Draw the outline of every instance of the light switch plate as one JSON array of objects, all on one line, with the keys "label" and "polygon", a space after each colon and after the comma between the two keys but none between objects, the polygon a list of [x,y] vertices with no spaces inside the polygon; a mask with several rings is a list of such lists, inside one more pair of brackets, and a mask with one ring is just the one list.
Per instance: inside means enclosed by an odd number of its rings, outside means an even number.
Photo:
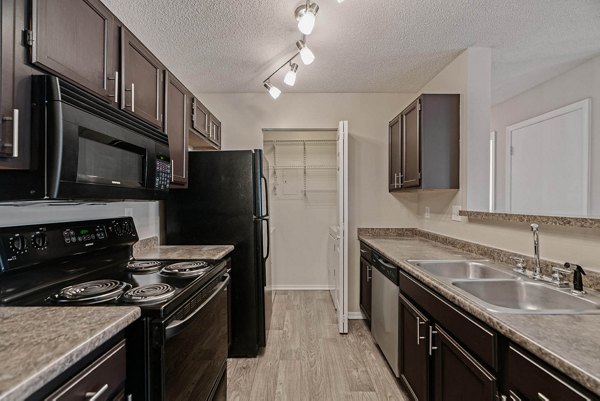
[{"label": "light switch plate", "polygon": [[452,220],[455,221],[461,222],[462,220],[462,216],[459,215],[460,209],[461,211],[461,206],[459,205],[453,205],[452,208]]},{"label": "light switch plate", "polygon": [[430,211],[430,207],[428,206],[426,206],[425,209],[424,217],[426,218],[430,218],[431,216]]}]

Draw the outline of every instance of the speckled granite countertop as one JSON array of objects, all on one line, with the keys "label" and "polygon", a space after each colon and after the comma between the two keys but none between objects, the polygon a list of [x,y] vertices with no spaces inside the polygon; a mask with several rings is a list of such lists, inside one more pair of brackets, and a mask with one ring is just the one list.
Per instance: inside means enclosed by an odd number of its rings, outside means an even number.
[{"label": "speckled granite countertop", "polygon": [[0,401],[15,401],[24,399],[32,394],[136,320],[140,315],[140,308],[120,306],[121,307],[0,307],[0,359],[2,367],[0,374]]},{"label": "speckled granite countertop", "polygon": [[459,306],[517,344],[528,350],[600,396],[600,315],[524,315],[496,313],[487,310],[465,297],[449,283],[438,279],[434,276],[406,262],[409,259],[434,259],[483,258],[475,254],[465,252],[427,239],[412,237],[381,237],[370,235],[359,234],[359,239],[394,262],[416,279],[433,289],[453,303]]},{"label": "speckled granite countertop", "polygon": [[166,260],[170,259],[191,260],[201,259],[214,260],[223,259],[234,250],[234,245],[176,245],[162,246],[158,244],[158,238],[152,237],[153,238],[144,239],[135,244],[133,248],[133,258],[140,260],[148,260],[161,259]]}]

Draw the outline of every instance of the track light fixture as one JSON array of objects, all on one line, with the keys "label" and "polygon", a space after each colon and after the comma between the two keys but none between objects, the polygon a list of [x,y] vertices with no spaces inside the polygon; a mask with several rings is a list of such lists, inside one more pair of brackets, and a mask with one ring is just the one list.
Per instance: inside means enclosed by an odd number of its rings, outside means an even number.
[{"label": "track light fixture", "polygon": [[[319,10],[317,3],[306,0],[305,4],[303,4],[296,8],[295,15],[298,25],[299,30],[303,33],[302,39],[296,42],[297,51],[285,62],[263,81],[264,86],[273,99],[277,99],[281,94],[281,90],[275,86],[271,84],[270,79],[285,67],[290,66],[283,80],[286,85],[290,86],[294,86],[296,81],[298,66],[294,61],[299,55],[304,65],[310,65],[315,60],[315,56],[306,43],[306,35],[311,34],[314,28],[316,20],[316,16]],[[342,3],[345,0],[337,0],[338,3]]]},{"label": "track light fixture", "polygon": [[299,6],[295,11],[295,16],[298,23],[298,27],[301,33],[305,35],[310,35],[314,28],[319,7],[317,3],[310,3],[310,0],[307,0],[305,4]]},{"label": "track light fixture", "polygon": [[284,83],[289,86],[294,86],[296,79],[296,73],[298,69],[298,64],[294,63],[290,63],[290,69],[286,74],[284,79]]},{"label": "track light fixture", "polygon": [[280,95],[281,94],[281,90],[275,86],[274,86],[269,82],[265,82],[264,85],[265,89],[266,88],[273,99],[277,99]]},{"label": "track light fixture", "polygon": [[300,56],[302,60],[305,65],[309,65],[313,62],[315,58],[314,54],[306,44],[304,40],[300,40],[296,42],[296,45],[299,51]]}]

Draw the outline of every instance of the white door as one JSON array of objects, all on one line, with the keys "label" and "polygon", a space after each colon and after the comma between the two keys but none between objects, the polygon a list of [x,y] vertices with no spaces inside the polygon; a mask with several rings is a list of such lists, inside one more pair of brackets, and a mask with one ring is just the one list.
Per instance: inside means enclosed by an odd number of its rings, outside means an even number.
[{"label": "white door", "polygon": [[337,314],[339,333],[348,333],[348,121],[340,121],[338,130],[337,141],[337,163],[338,205],[338,234],[339,240],[338,244],[339,248],[338,256],[336,284],[337,294]]}]

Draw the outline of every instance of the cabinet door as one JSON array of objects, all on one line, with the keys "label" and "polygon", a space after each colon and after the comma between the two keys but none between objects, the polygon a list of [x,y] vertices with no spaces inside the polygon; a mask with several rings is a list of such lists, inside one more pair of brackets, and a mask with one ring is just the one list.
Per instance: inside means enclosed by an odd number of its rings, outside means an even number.
[{"label": "cabinet door", "polygon": [[435,360],[434,375],[435,386],[434,401],[461,401],[465,400],[496,401],[497,386],[495,377],[477,361],[452,338],[437,324],[432,329],[430,337],[434,338],[433,356]]},{"label": "cabinet door", "polygon": [[402,152],[401,129],[401,116],[398,116],[389,123],[389,138],[388,142],[389,150],[389,190],[392,191],[400,189],[401,176],[401,158]]},{"label": "cabinet door", "polygon": [[[18,132],[14,129],[18,127],[18,120],[14,121],[15,114],[13,90],[14,88],[14,81],[13,77],[14,69],[14,1],[11,0],[7,1],[2,1],[0,5],[1,20],[2,22],[0,34],[0,69],[0,129],[0,165],[4,166],[5,162],[18,157],[19,149],[14,147],[15,141],[18,146]],[[15,115],[18,117],[18,110]]]},{"label": "cabinet door", "polygon": [[421,105],[420,98],[405,110],[402,115],[402,167],[401,188],[419,187],[421,183],[421,161],[420,152],[421,112],[420,114]]},{"label": "cabinet door", "polygon": [[399,363],[400,379],[412,397],[416,401],[425,401],[429,400],[430,388],[430,360],[428,344],[428,334],[430,327],[430,322],[410,301],[400,294],[399,309]]},{"label": "cabinet door", "polygon": [[163,84],[164,68],[158,59],[151,54],[126,28],[121,28],[121,68],[122,74],[121,107],[135,114],[158,127],[162,127],[163,93]]},{"label": "cabinet door", "polygon": [[371,291],[372,267],[366,260],[361,257],[360,260],[360,306],[363,313],[367,318],[369,321],[371,317]]},{"label": "cabinet door", "polygon": [[195,97],[192,102],[193,106],[192,123],[192,128],[209,139],[210,119],[210,113],[208,109]]},{"label": "cabinet door", "polygon": [[215,116],[211,114],[210,116],[209,129],[209,137],[214,143],[218,145],[218,149],[220,149],[221,145],[221,123]]},{"label": "cabinet door", "polygon": [[506,359],[505,372],[506,385],[509,391],[508,396],[511,401],[530,401],[549,400],[572,401],[591,401],[592,399],[574,386],[538,361],[532,358],[514,346],[510,344]]},{"label": "cabinet door", "polygon": [[168,136],[172,170],[171,182],[177,184],[183,185],[187,184],[187,160],[188,154],[187,106],[189,93],[185,87],[172,75],[166,72],[165,107],[165,130]]},{"label": "cabinet door", "polygon": [[108,101],[114,102],[118,101],[118,74],[115,63],[115,55],[118,44],[114,42],[113,28],[115,30],[112,14],[97,0],[33,0],[32,5],[32,28],[34,35],[31,57],[33,64],[52,73],[60,75],[77,83],[96,93]]}]

